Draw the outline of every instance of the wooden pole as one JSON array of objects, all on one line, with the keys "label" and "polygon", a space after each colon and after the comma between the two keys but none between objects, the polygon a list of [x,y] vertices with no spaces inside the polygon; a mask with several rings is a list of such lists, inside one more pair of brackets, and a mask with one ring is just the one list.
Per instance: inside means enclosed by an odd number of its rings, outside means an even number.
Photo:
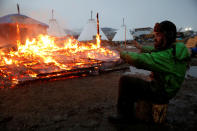
[{"label": "wooden pole", "polygon": [[92,21],[92,17],[93,11],[91,11],[91,19]]},{"label": "wooden pole", "polygon": [[99,26],[99,16],[97,12],[97,33],[100,37]]},{"label": "wooden pole", "polygon": [[19,16],[20,14],[20,8],[18,2],[17,4],[17,9]]},{"label": "wooden pole", "polygon": [[52,20],[54,17],[54,10],[52,8]]},{"label": "wooden pole", "polygon": [[125,49],[126,47],[126,24],[125,26]]},{"label": "wooden pole", "polygon": [[122,26],[124,27],[125,31],[125,49],[126,47],[126,26],[124,21],[124,17],[123,19],[123,25]]}]

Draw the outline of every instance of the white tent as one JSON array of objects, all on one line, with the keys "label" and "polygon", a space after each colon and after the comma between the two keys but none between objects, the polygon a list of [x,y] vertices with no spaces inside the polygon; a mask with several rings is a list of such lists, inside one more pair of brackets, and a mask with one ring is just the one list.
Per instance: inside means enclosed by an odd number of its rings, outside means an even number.
[{"label": "white tent", "polygon": [[49,35],[59,37],[67,36],[66,35],[64,31],[59,25],[56,19],[53,18],[53,9],[52,12],[52,19],[49,20],[49,27],[47,31]]},{"label": "white tent", "polygon": [[125,41],[125,39],[128,40],[133,40],[133,37],[129,31],[126,27],[126,25],[122,25],[120,29],[118,30],[113,39],[113,41]]},{"label": "white tent", "polygon": [[[80,41],[84,41],[93,40],[93,39],[97,34],[97,24],[95,20],[93,19],[89,19],[89,20],[87,24],[81,33],[78,39]],[[108,40],[104,33],[103,33],[101,29],[99,29],[100,31],[101,39],[104,40]]]}]

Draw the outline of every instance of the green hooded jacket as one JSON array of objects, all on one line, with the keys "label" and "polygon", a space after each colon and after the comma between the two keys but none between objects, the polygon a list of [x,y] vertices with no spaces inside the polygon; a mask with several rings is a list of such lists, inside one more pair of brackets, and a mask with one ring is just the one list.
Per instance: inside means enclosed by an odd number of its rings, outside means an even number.
[{"label": "green hooded jacket", "polygon": [[154,79],[159,82],[162,87],[164,88],[168,95],[169,99],[175,96],[175,95],[180,88],[183,81],[184,81],[185,75],[187,68],[187,60],[189,59],[190,55],[187,48],[186,47],[183,42],[177,42],[172,44],[176,45],[174,47],[175,53],[173,53],[173,48],[169,48],[161,51],[155,51],[155,48],[150,46],[143,46],[141,50],[142,53],[128,52],[122,52],[120,53],[120,57],[128,63],[138,68],[139,68],[151,71],[154,73]]}]

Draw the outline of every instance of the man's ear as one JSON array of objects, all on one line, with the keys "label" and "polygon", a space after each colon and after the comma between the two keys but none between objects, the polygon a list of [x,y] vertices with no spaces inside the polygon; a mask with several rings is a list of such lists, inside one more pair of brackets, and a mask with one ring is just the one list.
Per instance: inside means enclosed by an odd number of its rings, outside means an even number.
[{"label": "man's ear", "polygon": [[174,37],[174,33],[171,31],[169,31],[167,35],[170,40],[172,40]]}]

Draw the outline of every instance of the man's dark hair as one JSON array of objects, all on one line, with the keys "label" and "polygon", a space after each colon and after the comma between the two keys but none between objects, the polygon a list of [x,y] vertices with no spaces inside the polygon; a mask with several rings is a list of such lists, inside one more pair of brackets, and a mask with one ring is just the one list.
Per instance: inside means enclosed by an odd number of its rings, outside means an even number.
[{"label": "man's dark hair", "polygon": [[157,32],[159,32],[164,33],[164,34],[166,38],[166,46],[171,46],[173,42],[174,43],[176,40],[176,36],[177,32],[175,24],[169,21],[164,21],[160,23],[156,23],[154,27],[154,31]]}]

